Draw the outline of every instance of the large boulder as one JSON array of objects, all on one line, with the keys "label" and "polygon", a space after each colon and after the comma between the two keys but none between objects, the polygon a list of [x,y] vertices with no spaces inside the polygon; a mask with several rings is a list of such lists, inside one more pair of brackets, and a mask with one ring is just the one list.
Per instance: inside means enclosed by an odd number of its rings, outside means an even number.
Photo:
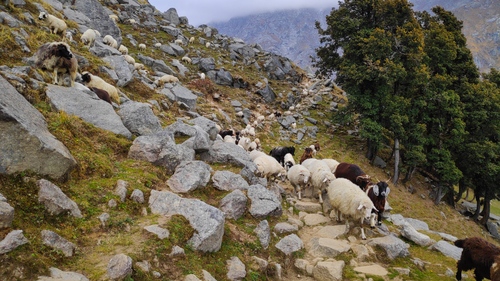
[{"label": "large boulder", "polygon": [[172,192],[164,191],[163,192],[152,190],[149,199],[149,206],[153,214],[160,214],[168,216],[179,214],[183,216],[189,221],[191,226],[196,231],[188,242],[196,250],[204,252],[216,252],[221,248],[224,231],[225,216],[222,211],[197,199],[188,199],[180,197]]},{"label": "large boulder", "polygon": [[131,133],[124,125],[119,115],[114,110],[110,104],[102,100],[92,98],[92,96],[75,88],[70,88],[53,85],[48,85],[46,93],[52,106],[57,110],[64,111],[69,114],[77,116],[81,118],[85,121],[94,125],[102,129],[110,131],[116,134],[122,135],[128,138],[132,137]]},{"label": "large boulder", "polygon": [[66,179],[69,174],[76,166],[76,161],[70,153],[68,149],[49,132],[47,128],[47,124],[41,113],[37,110],[6,80],[0,76],[0,87],[3,91],[0,95],[0,135],[0,174],[11,174],[26,171],[33,171],[39,174],[60,180]]},{"label": "large boulder", "polygon": [[135,102],[133,101],[129,101],[123,104],[122,104],[118,112],[126,128],[136,135],[148,135],[160,130],[161,126],[160,120],[156,117],[150,105],[146,103]]}]

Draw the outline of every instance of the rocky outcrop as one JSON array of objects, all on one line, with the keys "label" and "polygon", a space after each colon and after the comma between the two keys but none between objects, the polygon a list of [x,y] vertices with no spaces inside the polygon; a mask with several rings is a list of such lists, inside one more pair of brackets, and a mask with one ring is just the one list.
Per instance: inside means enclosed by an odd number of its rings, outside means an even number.
[{"label": "rocky outcrop", "polygon": [[38,174],[61,180],[67,179],[68,174],[76,167],[76,161],[67,148],[48,131],[45,119],[9,82],[0,76],[0,87],[2,91],[0,98],[0,141],[0,173],[5,174],[12,174],[27,171],[32,171]]}]

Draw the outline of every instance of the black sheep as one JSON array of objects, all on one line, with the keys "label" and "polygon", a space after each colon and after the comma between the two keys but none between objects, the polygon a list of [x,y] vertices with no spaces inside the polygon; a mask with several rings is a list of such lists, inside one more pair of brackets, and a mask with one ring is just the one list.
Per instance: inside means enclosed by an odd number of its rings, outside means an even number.
[{"label": "black sheep", "polygon": [[484,278],[490,279],[490,269],[491,271],[496,258],[500,257],[500,248],[479,237],[473,237],[454,241],[454,245],[463,249],[460,259],[457,263],[457,268],[456,279],[461,281],[463,271],[474,269],[475,279],[476,281],[480,281]]},{"label": "black sheep", "polygon": [[292,146],[288,147],[276,147],[272,149],[269,153],[269,155],[270,155],[276,159],[283,167],[284,165],[284,158],[287,153],[289,153],[292,155],[294,155],[295,149],[295,147],[290,147]]}]

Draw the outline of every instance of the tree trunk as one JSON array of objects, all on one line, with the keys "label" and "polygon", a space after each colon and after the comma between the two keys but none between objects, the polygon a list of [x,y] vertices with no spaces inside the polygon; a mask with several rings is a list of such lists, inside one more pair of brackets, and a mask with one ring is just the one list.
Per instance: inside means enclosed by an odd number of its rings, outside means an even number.
[{"label": "tree trunk", "polygon": [[414,166],[410,167],[409,167],[404,179],[403,182],[404,183],[408,182],[412,177],[415,171],[416,171],[416,167]]},{"label": "tree trunk", "polygon": [[476,205],[476,209],[474,214],[472,218],[473,218],[474,221],[477,221],[479,217],[481,204],[480,199],[480,194],[479,192],[475,192]]},{"label": "tree trunk", "polygon": [[463,179],[460,179],[459,184],[459,190],[457,195],[455,199],[455,203],[456,202],[458,203],[462,198],[463,193],[467,190],[467,187],[464,182]]},{"label": "tree trunk", "polygon": [[395,186],[399,178],[399,171],[400,153],[400,148],[399,141],[396,137],[394,144],[394,173],[392,181],[392,182]]},{"label": "tree trunk", "polygon": [[368,160],[369,158],[370,163],[374,164],[373,163],[373,162],[376,156],[378,151],[376,147],[371,140],[367,140],[367,151],[366,156]]},{"label": "tree trunk", "polygon": [[442,198],[448,193],[448,189],[447,187],[440,184],[437,184],[433,191],[434,199],[434,203],[437,205],[441,202]]},{"label": "tree trunk", "polygon": [[483,209],[481,213],[482,215],[482,219],[480,220],[480,224],[482,225],[486,225],[487,221],[488,222],[490,215],[491,204],[492,194],[489,193],[491,192],[486,192],[483,204]]}]

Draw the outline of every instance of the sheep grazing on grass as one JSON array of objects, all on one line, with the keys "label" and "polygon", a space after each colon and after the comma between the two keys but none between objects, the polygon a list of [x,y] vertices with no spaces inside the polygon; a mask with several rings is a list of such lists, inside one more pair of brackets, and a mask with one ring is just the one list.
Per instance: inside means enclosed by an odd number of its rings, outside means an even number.
[{"label": "sheep grazing on grass", "polygon": [[160,48],[162,44],[160,43],[155,43],[153,46],[156,48]]},{"label": "sheep grazing on grass", "polygon": [[157,87],[161,87],[162,86],[166,83],[178,83],[179,81],[179,79],[178,78],[174,76],[169,74],[165,74],[154,82],[154,83]]},{"label": "sheep grazing on grass", "polygon": [[[352,218],[354,220],[359,222],[361,229],[361,238],[366,241],[366,236],[363,227],[363,221],[370,218],[373,209],[375,209],[373,203],[367,195],[356,185],[347,179],[343,178],[337,178],[331,182],[327,189],[331,206],[336,211],[337,221],[342,221],[342,215]],[[349,231],[349,223],[346,218],[346,232]]]},{"label": "sheep grazing on grass", "polygon": [[106,35],[103,39],[103,43],[108,45],[113,48],[117,49],[118,48],[118,44],[116,40],[110,35]]},{"label": "sheep grazing on grass", "polygon": [[205,43],[206,48],[208,48],[212,45],[211,44],[210,42],[206,42],[206,45]]},{"label": "sheep grazing on grass", "polygon": [[140,63],[134,63],[134,69],[137,70],[144,70],[145,68],[144,64]]},{"label": "sheep grazing on grass", "polygon": [[91,47],[93,46],[97,36],[98,36],[96,30],[91,29],[87,29],[81,36],[80,39],[83,44],[90,48]]},{"label": "sheep grazing on grass", "polygon": [[200,78],[200,79],[204,80],[206,77],[205,73],[200,73],[198,74]]},{"label": "sheep grazing on grass", "polygon": [[82,72],[82,80],[87,87],[93,87],[106,91],[110,95],[111,99],[117,103],[118,104],[120,103],[120,99],[116,87],[108,83],[101,78],[88,72],[84,72],[83,74]]},{"label": "sheep grazing on grass", "polygon": [[100,99],[105,101],[109,103],[110,104],[112,104],[110,96],[108,92],[104,90],[93,87],[89,87],[89,89],[97,95]]},{"label": "sheep grazing on grass", "polygon": [[313,158],[313,150],[309,147],[307,147],[302,155],[299,163],[302,164],[305,160]]},{"label": "sheep grazing on grass", "polygon": [[123,54],[121,55],[125,55],[128,54],[128,48],[126,46],[122,45],[120,45],[118,49],[119,52]]},{"label": "sheep grazing on grass", "polygon": [[177,39],[173,42],[178,45],[183,45],[183,40],[181,39]]},{"label": "sheep grazing on grass", "polygon": [[273,157],[266,155],[255,158],[254,162],[257,166],[256,175],[260,177],[265,177],[269,182],[273,179],[279,178],[282,181],[284,181],[287,174],[285,170]]},{"label": "sheep grazing on grass", "polygon": [[135,63],[136,63],[134,58],[132,56],[128,55],[123,55],[123,56],[127,62],[127,63],[135,65]]},{"label": "sheep grazing on grass", "polygon": [[49,24],[49,29],[50,29],[52,33],[56,34],[60,33],[64,36],[66,32],[67,26],[67,25],[64,20],[63,20],[45,12],[40,12],[39,16],[39,20],[43,20],[48,22]]},{"label": "sheep grazing on grass", "polygon": [[146,50],[146,45],[143,43],[142,43],[138,45],[138,48],[142,51]]},{"label": "sheep grazing on grass", "polygon": [[475,280],[482,280],[485,278],[492,280],[499,280],[491,278],[491,271],[495,271],[493,275],[496,275],[495,269],[499,267],[497,263],[494,268],[495,260],[499,260],[500,254],[500,248],[489,242],[479,237],[470,237],[472,238],[459,239],[454,242],[455,246],[463,248],[461,256],[457,263],[457,267],[456,280],[462,280],[462,271],[474,269]]},{"label": "sheep grazing on grass", "polygon": [[70,75],[70,86],[73,87],[75,79],[77,74],[78,68],[78,62],[76,58],[72,53],[68,44],[64,42],[50,42],[52,43],[47,43],[40,46],[35,55],[35,67],[39,68],[45,71],[53,71],[53,84],[59,84],[58,77],[58,73],[62,74],[67,73]]},{"label": "sheep grazing on grass", "polygon": [[294,191],[297,195],[298,199],[301,200],[302,198],[302,190],[306,189],[309,183],[311,175],[309,170],[305,167],[302,165],[298,164],[293,166],[289,169],[287,173],[287,177],[294,189]]},{"label": "sheep grazing on grass", "polygon": [[195,39],[195,37],[190,37],[189,42],[190,43],[194,43]]},{"label": "sheep grazing on grass", "polygon": [[187,63],[191,64],[192,62],[191,58],[190,58],[186,56],[183,56],[181,60]]}]

